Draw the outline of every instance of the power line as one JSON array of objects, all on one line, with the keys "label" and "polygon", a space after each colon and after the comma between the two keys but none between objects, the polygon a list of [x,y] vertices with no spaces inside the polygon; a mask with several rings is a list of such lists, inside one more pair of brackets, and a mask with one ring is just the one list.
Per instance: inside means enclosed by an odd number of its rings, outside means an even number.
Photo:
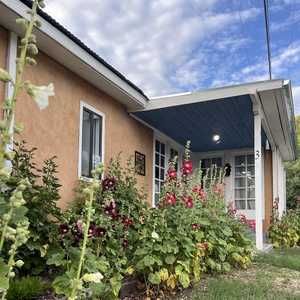
[{"label": "power line", "polygon": [[290,50],[289,64],[288,73],[288,79],[290,76],[291,60],[292,54],[293,37],[294,27],[294,23],[295,7],[295,0],[294,0],[293,7],[292,25],[291,37]]},{"label": "power line", "polygon": [[238,0],[236,0],[236,4],[238,9],[239,14],[240,24],[242,31],[244,43],[245,45],[247,58],[250,71],[250,73],[252,81],[253,82],[252,68],[251,68],[249,56],[248,49],[246,44],[246,40],[243,26],[242,20],[241,13],[239,5]]},{"label": "power line", "polygon": [[269,76],[270,80],[272,79],[271,62],[271,58],[270,41],[269,26],[268,9],[268,0],[264,0],[264,10],[265,22],[266,32],[267,42],[268,58],[269,72]]}]

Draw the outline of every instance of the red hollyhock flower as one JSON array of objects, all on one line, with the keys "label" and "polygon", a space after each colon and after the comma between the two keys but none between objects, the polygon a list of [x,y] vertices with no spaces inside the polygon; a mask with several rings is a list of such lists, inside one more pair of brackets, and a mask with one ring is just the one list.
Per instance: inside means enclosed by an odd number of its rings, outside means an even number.
[{"label": "red hollyhock flower", "polygon": [[95,227],[94,234],[96,237],[104,237],[106,234],[106,229],[101,227],[97,227],[96,229]]},{"label": "red hollyhock flower", "polygon": [[122,245],[123,247],[128,248],[130,245],[128,240],[126,239],[124,239]]},{"label": "red hollyhock flower", "polygon": [[105,179],[102,183],[102,190],[105,191],[109,189],[112,189],[110,190],[115,191],[116,189],[117,180],[114,178],[109,178]]},{"label": "red hollyhock flower", "polygon": [[203,243],[205,244],[202,244],[203,248],[208,249],[208,247],[209,247],[207,243]]},{"label": "red hollyhock flower", "polygon": [[176,179],[177,178],[177,174],[176,170],[172,169],[168,169],[168,171],[167,172],[171,180],[172,179]]},{"label": "red hollyhock flower", "polygon": [[69,226],[66,224],[61,224],[58,229],[58,231],[60,234],[64,234],[68,233],[69,229]]},{"label": "red hollyhock flower", "polygon": [[167,193],[168,196],[166,197],[164,201],[166,204],[170,204],[170,205],[174,206],[176,200],[176,196],[173,194]]},{"label": "red hollyhock flower", "polygon": [[193,229],[195,230],[199,229],[199,228],[198,224],[194,223],[192,226]]}]

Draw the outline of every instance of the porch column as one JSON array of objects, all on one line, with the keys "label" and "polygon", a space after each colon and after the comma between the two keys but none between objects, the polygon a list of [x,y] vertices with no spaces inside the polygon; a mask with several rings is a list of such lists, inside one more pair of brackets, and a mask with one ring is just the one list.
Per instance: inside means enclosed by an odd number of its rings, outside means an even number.
[{"label": "porch column", "polygon": [[259,107],[255,107],[258,109],[254,109],[254,146],[255,168],[255,211],[256,233],[256,246],[258,250],[263,250],[263,226],[262,228],[263,212],[262,206],[263,200],[263,189],[262,166],[262,155],[261,151],[262,147],[261,140],[261,117]]}]

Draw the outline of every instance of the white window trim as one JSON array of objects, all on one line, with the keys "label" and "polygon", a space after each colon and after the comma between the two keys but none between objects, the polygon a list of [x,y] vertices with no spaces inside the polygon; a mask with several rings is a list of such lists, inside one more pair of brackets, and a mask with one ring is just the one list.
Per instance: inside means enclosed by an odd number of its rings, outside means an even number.
[{"label": "white window trim", "polygon": [[152,207],[155,207],[155,155],[155,141],[157,140],[165,144],[165,168],[167,172],[170,156],[170,148],[172,148],[178,151],[178,162],[179,168],[183,163],[182,158],[185,152],[185,148],[181,145],[166,135],[158,131],[154,131],[153,140],[153,166],[152,187],[153,185],[152,194],[153,194],[152,199]]},{"label": "white window trim", "polygon": [[82,148],[82,134],[83,112],[84,108],[86,108],[102,117],[102,130],[101,134],[102,138],[102,142],[101,153],[102,153],[101,162],[104,163],[104,159],[105,155],[104,151],[105,147],[104,145],[105,141],[105,114],[102,112],[96,109],[83,101],[80,101],[80,112],[79,127],[79,131],[78,160],[78,179],[80,180],[84,179],[88,181],[92,181],[92,179],[88,178],[83,178],[81,175],[81,168]]}]

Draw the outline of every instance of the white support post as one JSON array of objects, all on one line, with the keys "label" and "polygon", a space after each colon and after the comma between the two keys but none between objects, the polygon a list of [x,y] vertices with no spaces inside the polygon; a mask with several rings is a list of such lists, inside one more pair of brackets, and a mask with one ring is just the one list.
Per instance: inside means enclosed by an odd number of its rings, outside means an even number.
[{"label": "white support post", "polygon": [[262,155],[261,151],[262,147],[261,142],[261,116],[258,109],[254,111],[254,146],[255,168],[255,210],[256,232],[256,246],[258,250],[263,250],[263,230],[262,226],[263,214],[263,184],[262,179],[263,181],[262,174]]}]

